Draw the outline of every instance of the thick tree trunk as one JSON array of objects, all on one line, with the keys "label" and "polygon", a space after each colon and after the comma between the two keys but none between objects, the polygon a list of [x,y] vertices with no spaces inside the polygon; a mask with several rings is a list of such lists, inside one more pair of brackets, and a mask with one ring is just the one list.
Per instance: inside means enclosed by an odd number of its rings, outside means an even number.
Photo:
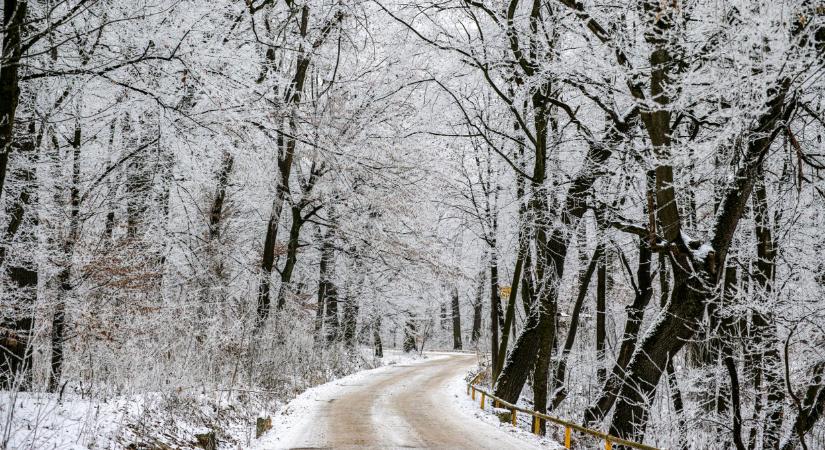
[{"label": "thick tree trunk", "polygon": [[286,303],[286,299],[287,293],[290,288],[291,279],[297,262],[300,234],[301,229],[304,223],[304,218],[302,217],[301,206],[291,206],[291,218],[292,222],[290,227],[289,240],[287,246],[286,262],[280,274],[281,278],[277,299],[277,310],[283,309]]},{"label": "thick tree trunk", "polygon": [[333,231],[331,227],[327,230],[326,236],[321,237],[320,230],[318,234],[322,242],[320,251],[321,255],[319,265],[319,280],[315,326],[315,334],[316,342],[321,342],[322,335],[326,314],[325,309],[327,302],[328,291],[334,270],[334,254]]},{"label": "thick tree trunk", "polygon": [[325,308],[326,312],[325,319],[326,341],[329,345],[339,339],[339,334],[340,322],[338,312],[338,291],[336,286],[330,281],[326,281],[325,294]]},{"label": "thick tree trunk", "polygon": [[417,351],[416,338],[416,327],[414,318],[412,314],[408,313],[405,325],[404,326],[404,339],[402,345],[402,350],[406,353]]},{"label": "thick tree trunk", "polygon": [[356,344],[357,320],[359,309],[357,295],[353,293],[352,285],[345,291],[347,292],[346,299],[343,305],[342,324],[341,328],[342,328],[343,341],[346,347],[351,350],[355,350]]},{"label": "thick tree trunk", "polygon": [[490,325],[491,357],[491,367],[497,367],[499,363],[497,359],[505,357],[499,354],[499,336],[501,309],[498,275],[497,250],[493,242],[490,249]]},{"label": "thick tree trunk", "polygon": [[451,311],[452,315],[453,346],[453,350],[462,350],[461,324],[460,315],[460,309],[458,289],[454,286],[452,293]]},{"label": "thick tree trunk", "polygon": [[383,358],[383,348],[381,336],[381,314],[375,314],[372,322],[373,342],[374,356],[378,358]]},{"label": "thick tree trunk", "polygon": [[607,275],[606,258],[601,258],[598,263],[597,274],[596,302],[595,315],[595,345],[597,356],[598,365],[597,372],[597,381],[602,384],[606,378],[607,370],[605,366],[606,346],[606,303],[607,285],[606,281]]},{"label": "thick tree trunk", "polygon": [[21,46],[21,37],[23,33],[28,1],[4,0],[3,15],[2,63],[0,67],[0,196],[2,196],[7,172],[9,157],[14,140],[15,117],[20,95],[19,80],[18,74],[22,57]]},{"label": "thick tree trunk", "polygon": [[66,319],[65,315],[66,303],[73,290],[72,280],[74,248],[79,238],[79,217],[80,195],[79,191],[80,175],[80,168],[81,130],[79,124],[76,124],[72,143],[71,162],[72,172],[70,184],[70,197],[69,228],[68,235],[63,245],[63,266],[58,275],[58,291],[52,323],[52,329],[51,344],[52,348],[51,361],[51,371],[49,385],[50,392],[58,392],[63,370],[63,355]]},{"label": "thick tree trunk", "polygon": [[482,322],[483,306],[484,301],[483,297],[484,291],[484,271],[480,271],[478,278],[478,284],[477,286],[475,303],[473,305],[473,325],[470,338],[471,343],[475,344],[478,342],[481,335]]},{"label": "thick tree trunk", "polygon": [[234,157],[226,150],[223,156],[220,170],[217,177],[217,185],[215,195],[210,209],[209,224],[209,235],[210,241],[217,241],[220,237],[223,216],[223,212],[229,180],[234,163]]},{"label": "thick tree trunk", "polygon": [[[0,307],[0,352],[0,389],[29,390],[32,380],[33,332],[38,283],[38,264],[32,257],[33,248],[16,247],[17,254],[13,264],[6,260],[11,249],[5,244],[0,246],[0,269],[4,269],[8,276],[10,282]],[[35,132],[34,122],[30,122],[27,134],[16,138],[20,158],[19,167],[12,171],[12,177],[19,190],[17,198],[7,200],[6,216],[8,221],[4,242],[11,243],[24,227],[38,227],[38,221],[36,208],[38,200],[37,180],[34,161],[25,160],[32,156],[37,144],[33,136]],[[23,241],[28,245],[35,245],[31,240],[32,232]],[[16,295],[10,295],[13,288]]]},{"label": "thick tree trunk", "polygon": [[[766,393],[765,414],[762,440],[764,449],[774,450],[779,449],[785,396],[784,391],[781,360],[775,322],[770,311],[765,312],[760,310],[752,313],[751,333],[752,339],[748,351],[754,355],[753,360],[762,372]],[[773,294],[773,286],[775,275],[775,262],[777,251],[772,234],[763,169],[759,167],[753,193],[754,223],[757,242],[754,282],[754,287],[759,298],[757,302],[770,302]]]}]

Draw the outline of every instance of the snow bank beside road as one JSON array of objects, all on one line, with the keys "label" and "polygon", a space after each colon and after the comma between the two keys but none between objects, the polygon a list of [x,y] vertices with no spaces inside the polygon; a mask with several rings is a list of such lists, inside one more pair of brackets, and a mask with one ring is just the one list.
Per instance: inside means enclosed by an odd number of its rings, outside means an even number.
[{"label": "snow bank beside road", "polygon": [[456,410],[463,414],[479,420],[492,427],[498,428],[503,432],[509,433],[530,444],[550,449],[563,449],[564,447],[556,441],[548,437],[539,437],[529,431],[530,423],[530,416],[519,413],[518,418],[519,427],[513,427],[509,422],[503,423],[489,408],[490,403],[487,399],[487,407],[483,412],[480,408],[480,399],[478,395],[474,401],[467,393],[467,380],[463,378],[456,378],[444,387],[442,394],[455,400],[451,403]]}]

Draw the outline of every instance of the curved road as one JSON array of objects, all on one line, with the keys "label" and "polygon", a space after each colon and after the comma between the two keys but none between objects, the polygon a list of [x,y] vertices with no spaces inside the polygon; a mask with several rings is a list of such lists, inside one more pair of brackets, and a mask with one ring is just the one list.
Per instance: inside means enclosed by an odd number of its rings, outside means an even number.
[{"label": "curved road", "polygon": [[447,386],[468,372],[476,363],[475,355],[441,354],[434,359],[419,363],[386,367],[372,372],[349,383],[345,381],[333,390],[321,393],[315,399],[316,403],[284,438],[276,444],[278,448],[442,448],[500,449],[519,449],[536,448],[530,442],[518,439],[510,433],[475,418],[455,404],[463,393],[449,391]]}]

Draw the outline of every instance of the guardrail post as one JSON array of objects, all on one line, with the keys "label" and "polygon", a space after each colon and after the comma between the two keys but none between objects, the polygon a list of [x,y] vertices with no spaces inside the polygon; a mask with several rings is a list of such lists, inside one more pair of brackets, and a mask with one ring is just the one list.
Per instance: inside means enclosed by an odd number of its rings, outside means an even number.
[{"label": "guardrail post", "polygon": [[482,390],[481,395],[480,403],[480,407],[483,411],[484,407],[485,399],[485,394]]},{"label": "guardrail post", "polygon": [[472,389],[471,399],[474,400],[475,400],[476,395],[476,391],[474,386],[470,389]]},{"label": "guardrail post", "polygon": [[565,431],[564,444],[566,449],[570,449],[571,447],[571,428],[569,427],[565,427]]},{"label": "guardrail post", "polygon": [[538,417],[534,416],[533,417],[533,433],[537,435],[540,433],[540,420]]},{"label": "guardrail post", "polygon": [[605,440],[605,450],[612,450],[612,444],[610,440]]},{"label": "guardrail post", "polygon": [[517,427],[517,415],[516,410],[517,409],[513,408],[511,414],[512,425],[515,427],[516,425]]}]

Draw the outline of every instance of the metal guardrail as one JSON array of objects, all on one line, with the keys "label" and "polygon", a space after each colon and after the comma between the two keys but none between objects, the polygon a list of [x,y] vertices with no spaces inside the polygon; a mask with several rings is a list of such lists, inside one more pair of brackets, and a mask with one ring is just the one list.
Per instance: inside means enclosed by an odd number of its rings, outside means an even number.
[{"label": "metal guardrail", "polygon": [[483,376],[484,372],[482,371],[473,378],[471,382],[467,384],[468,395],[474,400],[476,399],[476,393],[481,393],[480,406],[483,411],[485,405],[485,401],[487,397],[493,400],[495,407],[507,409],[511,410],[511,422],[513,426],[517,426],[517,411],[532,416],[533,434],[539,434],[541,419],[564,427],[564,448],[571,449],[571,435],[573,430],[585,434],[604,440],[605,444],[605,450],[612,450],[613,443],[641,450],[661,450],[655,447],[630,441],[596,430],[590,429],[568,421],[514,405],[476,386],[479,379]]}]

